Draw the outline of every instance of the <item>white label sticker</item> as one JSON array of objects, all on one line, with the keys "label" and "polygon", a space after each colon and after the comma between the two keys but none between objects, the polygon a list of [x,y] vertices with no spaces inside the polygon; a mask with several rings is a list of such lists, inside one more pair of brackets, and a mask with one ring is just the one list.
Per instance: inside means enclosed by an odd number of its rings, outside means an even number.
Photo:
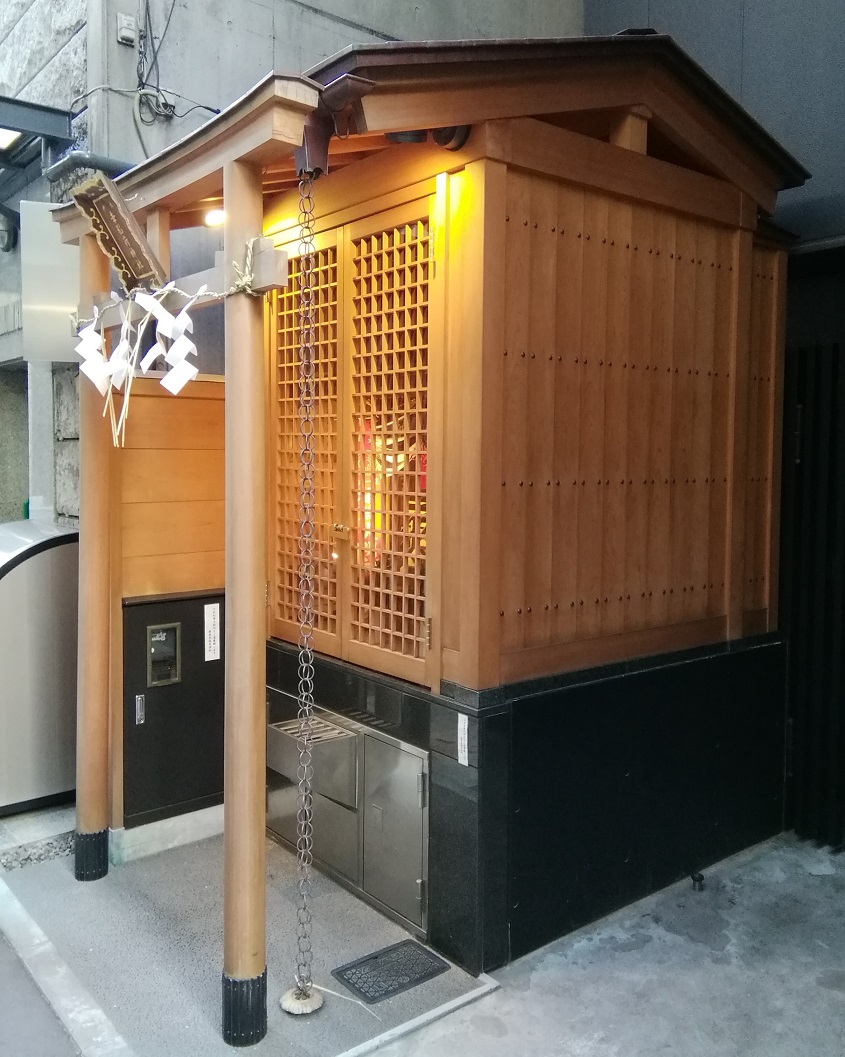
[{"label": "white label sticker", "polygon": [[464,766],[468,766],[468,716],[461,713],[458,717],[458,731],[457,735],[458,747],[458,763]]},{"label": "white label sticker", "polygon": [[220,607],[219,603],[204,605],[205,637],[205,661],[220,660]]}]

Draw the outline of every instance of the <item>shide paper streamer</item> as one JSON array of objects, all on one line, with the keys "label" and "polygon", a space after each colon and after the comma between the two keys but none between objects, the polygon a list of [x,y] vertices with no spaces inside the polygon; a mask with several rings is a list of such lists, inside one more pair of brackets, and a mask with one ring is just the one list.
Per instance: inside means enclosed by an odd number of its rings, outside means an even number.
[{"label": "shide paper streamer", "polygon": [[[78,332],[79,341],[75,350],[82,359],[80,370],[96,387],[106,402],[103,415],[109,414],[114,446],[119,447],[124,444],[132,382],[139,366],[142,374],[146,374],[155,360],[161,355],[170,368],[161,380],[162,386],[175,396],[189,382],[197,377],[198,369],[189,357],[196,358],[197,348],[187,335],[193,333],[193,323],[187,311],[208,290],[204,285],[192,296],[185,295],[171,282],[153,293],[135,289],[126,300],[112,292],[112,304],[119,306],[122,320],[119,339],[110,355],[105,356],[103,336],[98,330],[100,312],[95,305],[94,319]],[[179,294],[189,298],[183,308],[175,315],[164,307],[163,300],[170,294]],[[156,322],[155,341],[141,359],[141,343],[148,325],[154,318]],[[132,302],[145,313],[133,324]],[[115,399],[116,392],[123,393],[119,413]]]}]

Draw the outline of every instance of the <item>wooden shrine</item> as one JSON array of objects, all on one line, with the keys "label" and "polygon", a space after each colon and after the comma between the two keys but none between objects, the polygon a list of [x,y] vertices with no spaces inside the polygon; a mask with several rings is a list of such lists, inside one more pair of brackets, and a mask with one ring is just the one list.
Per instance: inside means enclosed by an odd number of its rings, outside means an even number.
[{"label": "wooden shrine", "polygon": [[[298,79],[271,75],[209,123],[116,181],[164,261],[169,230],[198,225],[212,207],[226,212],[226,261],[242,257],[245,240],[263,234],[289,253],[291,283],[263,301],[239,295],[226,300],[226,380],[192,383],[175,399],[142,382],[122,450],[113,452],[95,401],[83,393],[80,658],[80,834],[121,827],[121,605],[124,597],[227,589],[227,920],[225,973],[249,981],[263,972],[263,897],[264,653],[267,637],[297,642],[298,198],[294,151],[305,141],[309,163],[326,171],[315,182],[317,297],[316,516],[317,520],[316,649],[322,654],[423,687],[481,691],[539,677],[758,635],[777,628],[781,425],[786,257],[785,236],[769,222],[779,191],[803,183],[807,172],[667,37],[629,36],[571,40],[393,44],[352,47]],[[85,295],[107,290],[107,278],[82,218],[66,206],[55,213],[66,241],[82,239]]]}]

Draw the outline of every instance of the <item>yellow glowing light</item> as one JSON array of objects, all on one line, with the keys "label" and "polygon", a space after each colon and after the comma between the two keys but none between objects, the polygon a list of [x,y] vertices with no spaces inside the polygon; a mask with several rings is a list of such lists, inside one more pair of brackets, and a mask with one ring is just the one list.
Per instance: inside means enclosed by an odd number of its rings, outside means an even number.
[{"label": "yellow glowing light", "polygon": [[204,220],[205,224],[210,227],[219,226],[223,224],[225,220],[225,212],[220,209],[212,209],[206,213]]},{"label": "yellow glowing light", "polygon": [[21,132],[4,128],[0,128],[0,150],[6,150],[16,142],[21,135]]}]

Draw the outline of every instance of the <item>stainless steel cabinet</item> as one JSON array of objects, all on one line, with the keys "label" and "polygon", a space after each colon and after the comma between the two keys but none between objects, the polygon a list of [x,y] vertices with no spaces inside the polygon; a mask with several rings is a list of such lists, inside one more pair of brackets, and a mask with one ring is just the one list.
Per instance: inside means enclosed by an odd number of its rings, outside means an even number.
[{"label": "stainless steel cabinet", "polygon": [[425,791],[424,760],[398,747],[367,736],[364,740],[364,831],[363,886],[365,891],[415,924],[422,926],[424,871],[424,837],[423,814]]},{"label": "stainless steel cabinet", "polygon": [[[314,723],[313,759],[314,855],[316,863],[363,897],[423,936],[427,927],[426,897],[428,816],[427,799],[428,753],[347,717],[318,708]],[[268,792],[267,797],[267,828],[295,848],[297,837],[296,826],[298,753],[294,698],[287,702],[278,693],[267,729]]]}]

